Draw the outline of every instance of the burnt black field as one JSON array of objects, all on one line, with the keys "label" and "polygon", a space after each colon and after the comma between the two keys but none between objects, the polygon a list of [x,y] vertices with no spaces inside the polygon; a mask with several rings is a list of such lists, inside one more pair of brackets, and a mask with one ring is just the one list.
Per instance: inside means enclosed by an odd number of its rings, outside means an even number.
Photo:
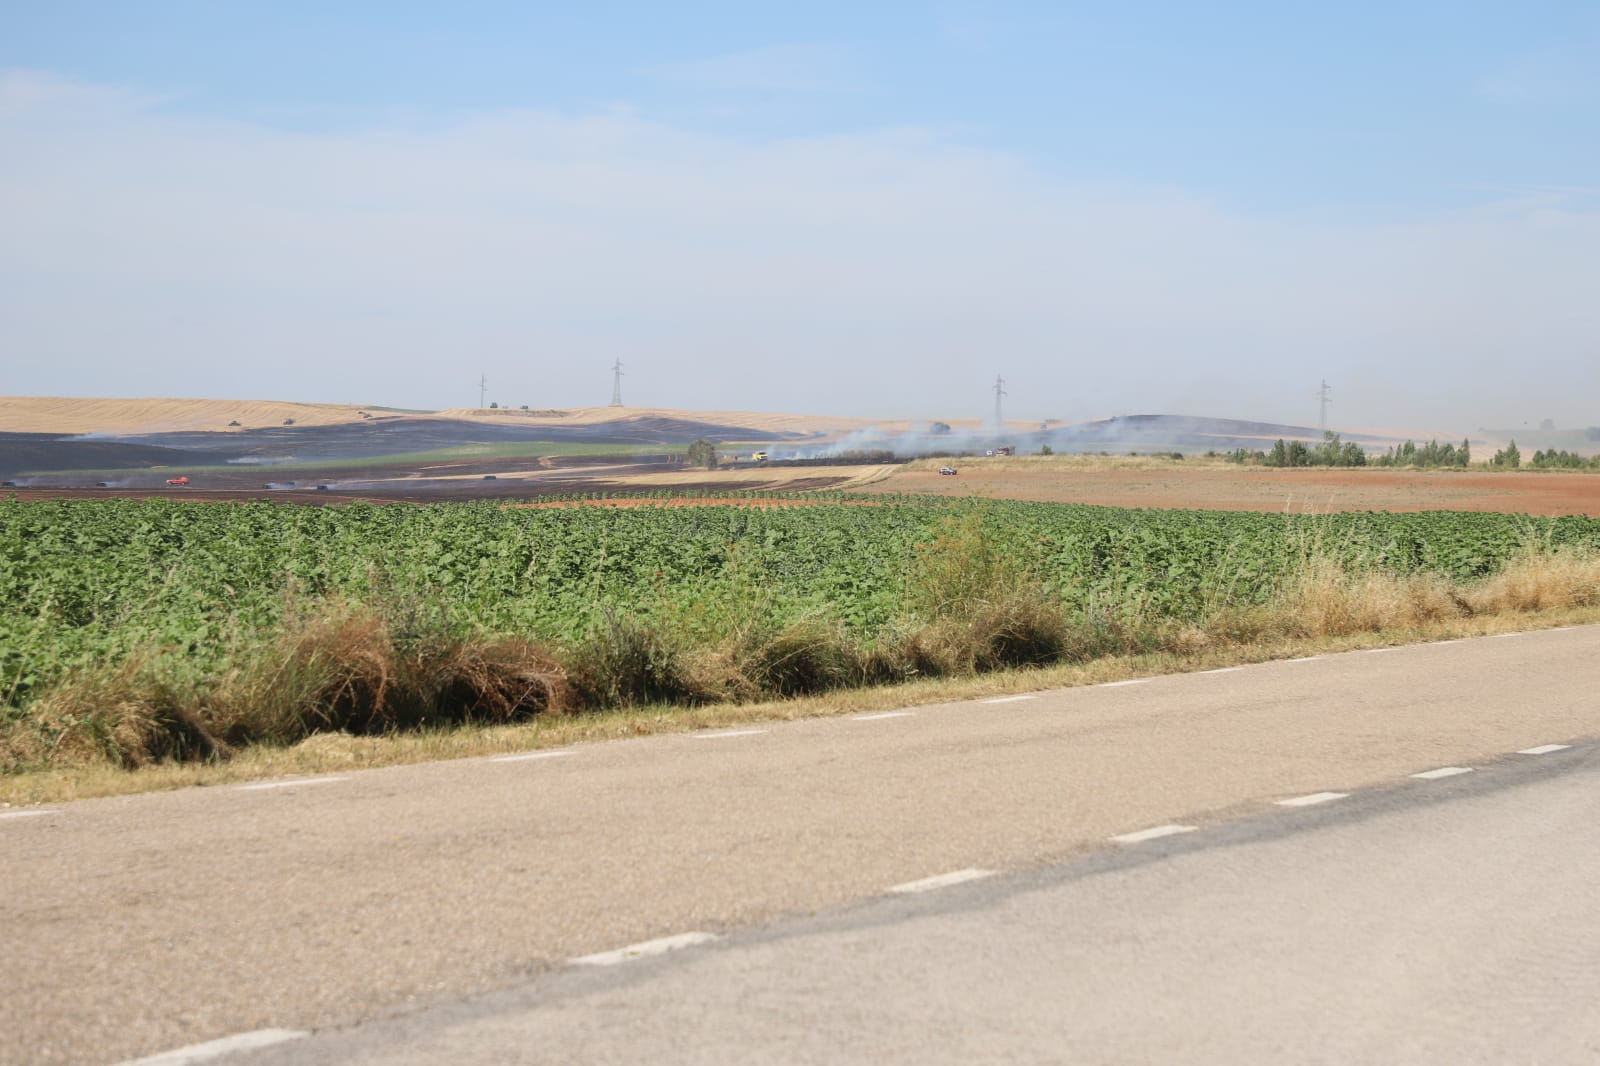
[{"label": "burnt black field", "polygon": [[736,440],[797,440],[801,436],[705,422],[660,418],[638,418],[591,425],[555,426],[516,426],[460,420],[380,417],[365,421],[325,426],[273,426],[225,432],[180,431],[111,436],[0,433],[0,476],[9,479],[29,473],[170,468],[185,466],[276,466],[347,461],[354,464],[390,456],[471,446],[539,442],[646,447],[659,444],[664,450],[679,450],[697,438],[721,443]]}]

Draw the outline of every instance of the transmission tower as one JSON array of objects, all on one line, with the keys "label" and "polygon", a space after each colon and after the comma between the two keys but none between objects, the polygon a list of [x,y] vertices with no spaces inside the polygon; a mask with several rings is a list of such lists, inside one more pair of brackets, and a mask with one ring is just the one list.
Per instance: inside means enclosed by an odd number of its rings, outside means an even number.
[{"label": "transmission tower", "polygon": [[479,408],[481,409],[485,406],[487,379],[485,375],[480,375],[480,401]]},{"label": "transmission tower", "polygon": [[997,429],[1003,427],[1002,412],[1002,397],[1008,394],[1004,391],[1004,379],[998,374],[994,385],[995,399],[995,409],[994,420]]},{"label": "transmission tower", "polygon": [[1320,427],[1325,433],[1327,429],[1327,408],[1331,402],[1331,388],[1324,379],[1317,391],[1320,404]]},{"label": "transmission tower", "polygon": [[623,375],[622,364],[619,357],[612,368],[614,375],[613,391],[610,406],[615,407],[623,407],[621,388],[621,379]]}]

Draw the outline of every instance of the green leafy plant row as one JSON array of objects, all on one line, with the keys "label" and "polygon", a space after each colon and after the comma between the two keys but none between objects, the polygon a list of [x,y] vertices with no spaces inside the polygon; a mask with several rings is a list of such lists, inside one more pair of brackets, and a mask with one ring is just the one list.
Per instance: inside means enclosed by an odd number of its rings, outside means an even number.
[{"label": "green leafy plant row", "polygon": [[[153,648],[219,677],[247,634],[277,632],[289,612],[320,601],[412,606],[415,617],[462,634],[504,634],[557,646],[572,646],[619,618],[641,618],[689,646],[725,643],[757,612],[766,625],[822,619],[865,641],[911,621],[936,621],[952,599],[982,595],[985,576],[969,562],[978,557],[1045,590],[1069,619],[1204,619],[1223,609],[1267,602],[1311,552],[1354,571],[1437,574],[1458,581],[1488,576],[1528,544],[1600,546],[1600,520],[1436,512],[1416,514],[1358,513],[1328,516],[1119,509],[1045,503],[888,497],[871,505],[825,506],[830,496],[810,496],[794,507],[670,506],[505,508],[492,503],[296,507],[264,502],[216,505],[159,500],[0,501],[0,717],[19,714],[33,698],[64,677]],[[404,610],[392,621],[401,640],[408,624]]]}]

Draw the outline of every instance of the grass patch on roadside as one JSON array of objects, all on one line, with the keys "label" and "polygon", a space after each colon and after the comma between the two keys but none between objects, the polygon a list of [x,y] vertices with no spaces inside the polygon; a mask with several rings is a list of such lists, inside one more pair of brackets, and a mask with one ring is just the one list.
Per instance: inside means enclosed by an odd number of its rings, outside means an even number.
[{"label": "grass patch on roadside", "polygon": [[281,776],[311,775],[462,758],[486,757],[671,733],[872,712],[1172,674],[1306,656],[1551,627],[1600,623],[1600,607],[1546,610],[1534,615],[1486,616],[1412,628],[1312,638],[1289,637],[1252,644],[1213,644],[1202,648],[1106,656],[1079,663],[1011,670],[961,678],[929,678],[856,688],[842,688],[796,698],[696,705],[646,705],[593,714],[542,716],[514,724],[455,727],[376,736],[318,732],[295,744],[260,744],[244,749],[222,762],[158,762],[130,770],[102,761],[0,775],[0,805],[27,805],[204,786],[218,786]]},{"label": "grass patch on roadside", "polygon": [[903,616],[874,637],[853,636],[824,612],[777,622],[761,574],[754,569],[702,617],[642,610],[636,616],[604,611],[581,640],[550,647],[514,635],[464,630],[416,599],[396,598],[374,605],[327,598],[296,601],[269,634],[234,633],[221,672],[197,673],[183,656],[145,648],[116,664],[76,672],[0,725],[0,802],[26,803],[505,752],[605,739],[949,701],[1377,646],[1600,621],[1600,551],[1528,545],[1492,575],[1466,583],[1427,573],[1397,574],[1351,567],[1311,540],[1272,599],[1256,607],[1234,607],[1223,593],[1200,620],[1168,618],[1146,600],[1100,604],[1072,616],[1018,551],[974,513],[953,516],[918,546],[905,583]]}]

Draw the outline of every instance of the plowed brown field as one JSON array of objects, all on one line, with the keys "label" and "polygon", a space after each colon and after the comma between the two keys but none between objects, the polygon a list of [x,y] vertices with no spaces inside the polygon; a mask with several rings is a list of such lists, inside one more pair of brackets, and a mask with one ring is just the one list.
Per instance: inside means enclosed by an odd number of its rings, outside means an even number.
[{"label": "plowed brown field", "polygon": [[869,493],[898,492],[1070,502],[1111,506],[1322,513],[1371,510],[1403,512],[1430,510],[1487,511],[1544,515],[1600,515],[1600,474],[1576,472],[1406,471],[1383,469],[1266,469],[1196,461],[1147,460],[1122,463],[1081,457],[952,460],[960,471],[956,477],[940,475],[934,465],[915,464],[859,491]]}]

